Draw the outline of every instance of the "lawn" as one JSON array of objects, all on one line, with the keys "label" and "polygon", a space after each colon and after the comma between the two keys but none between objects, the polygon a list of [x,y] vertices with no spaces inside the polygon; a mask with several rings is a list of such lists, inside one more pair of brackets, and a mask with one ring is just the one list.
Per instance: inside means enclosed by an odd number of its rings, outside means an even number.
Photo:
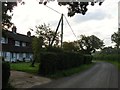
[{"label": "lawn", "polygon": [[[60,71],[56,73],[51,75],[47,75],[47,77],[56,79],[59,78],[68,76],[72,75],[76,73],[79,73],[88,69],[94,65],[94,63],[90,64],[86,64],[82,65],[81,66],[66,70]],[[12,70],[21,71],[33,74],[37,74],[38,73],[39,63],[35,63],[35,67],[30,67],[31,63],[25,63],[21,62],[23,63],[10,63],[11,69]]]},{"label": "lawn", "polygon": [[38,73],[39,63],[35,63],[35,67],[31,67],[31,65],[30,67],[31,63],[20,62],[22,63],[10,63],[11,70],[21,71],[33,74],[37,74]]},{"label": "lawn", "polygon": [[116,61],[108,60],[106,61],[109,62],[115,65],[118,69],[120,72],[120,62]]}]

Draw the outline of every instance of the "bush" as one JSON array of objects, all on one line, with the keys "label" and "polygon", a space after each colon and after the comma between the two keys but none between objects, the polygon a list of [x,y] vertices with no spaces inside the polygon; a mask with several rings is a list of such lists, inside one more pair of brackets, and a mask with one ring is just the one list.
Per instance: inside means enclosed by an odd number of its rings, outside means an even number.
[{"label": "bush", "polygon": [[63,52],[63,49],[59,47],[47,47],[46,50],[48,52],[57,52],[55,53]]},{"label": "bush", "polygon": [[84,55],[84,64],[90,64],[92,61],[92,57],[93,59],[92,55]]},{"label": "bush", "polygon": [[[83,55],[79,53],[71,52],[53,53],[55,52],[47,52],[45,53],[41,53],[41,62],[39,68],[39,73],[43,75],[52,74],[58,72],[56,71],[60,71],[68,69],[75,67],[77,67],[85,63],[86,64],[87,64],[91,62],[91,57],[86,55],[86,56]],[[86,61],[83,60],[85,59]]]},{"label": "bush", "polygon": [[96,60],[108,60],[119,61],[120,63],[119,57],[120,59],[120,54],[101,54],[97,55],[94,55],[93,59]]},{"label": "bush", "polygon": [[2,88],[6,88],[9,80],[10,74],[10,64],[7,62],[2,62]]}]

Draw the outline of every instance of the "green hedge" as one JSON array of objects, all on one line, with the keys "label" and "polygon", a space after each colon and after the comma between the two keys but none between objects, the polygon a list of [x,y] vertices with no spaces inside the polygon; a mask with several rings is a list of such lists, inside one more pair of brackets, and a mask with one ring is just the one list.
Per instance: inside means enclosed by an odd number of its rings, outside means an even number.
[{"label": "green hedge", "polygon": [[10,64],[8,62],[4,62],[3,60],[2,65],[2,87],[3,89],[6,88],[9,80],[10,74]]},{"label": "green hedge", "polygon": [[108,60],[119,61],[120,63],[119,57],[120,59],[120,54],[101,54],[97,55],[94,55],[93,59],[96,60]]},{"label": "green hedge", "polygon": [[92,62],[93,56],[91,55],[84,55],[84,64],[90,64]]},{"label": "green hedge", "polygon": [[58,71],[60,71],[68,69],[75,67],[77,67],[83,64],[87,64],[91,62],[91,58],[92,59],[90,55],[83,55],[78,53],[68,52],[57,53],[51,52],[47,52],[45,53],[41,53],[41,59],[40,63],[41,61],[39,68],[39,73],[45,75],[56,73]]}]

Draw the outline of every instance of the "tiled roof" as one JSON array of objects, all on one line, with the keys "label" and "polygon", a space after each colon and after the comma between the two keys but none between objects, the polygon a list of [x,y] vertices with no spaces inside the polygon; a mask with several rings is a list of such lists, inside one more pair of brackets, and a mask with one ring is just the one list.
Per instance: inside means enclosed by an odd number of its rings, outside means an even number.
[{"label": "tiled roof", "polygon": [[2,30],[2,35],[5,37],[11,38],[15,40],[27,42],[31,42],[32,37],[27,37],[29,36],[17,33],[13,33],[12,31],[5,30]]},{"label": "tiled roof", "polygon": [[35,36],[28,37],[27,35],[23,35],[18,33],[14,33],[11,31],[6,30],[2,30],[2,36],[5,37],[6,37],[15,41],[19,41],[26,42],[28,45],[25,47],[20,46],[16,46],[12,43],[13,44],[2,44],[2,51],[11,52],[25,53],[28,53],[26,52],[31,53],[32,51],[32,44],[31,46],[32,42],[32,38]]}]

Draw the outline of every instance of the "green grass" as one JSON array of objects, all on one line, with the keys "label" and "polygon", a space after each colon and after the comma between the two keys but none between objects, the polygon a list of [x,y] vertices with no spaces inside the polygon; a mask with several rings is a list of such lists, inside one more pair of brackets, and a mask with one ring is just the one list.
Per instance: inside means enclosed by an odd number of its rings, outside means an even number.
[{"label": "green grass", "polygon": [[78,67],[73,68],[71,69],[60,71],[56,73],[51,75],[47,75],[47,77],[51,78],[56,79],[68,76],[70,76],[77,73],[81,73],[81,72],[86,70],[92,67],[95,63],[91,63],[93,64],[86,64],[85,66],[85,64]]},{"label": "green grass", "polygon": [[120,72],[120,62],[111,61],[111,63],[115,65],[116,67],[117,65],[117,67]]},{"label": "green grass", "polygon": [[[60,71],[57,72],[57,73],[49,75],[46,76],[53,79],[55,79],[60,78],[72,75],[76,73],[79,73],[88,69],[94,65],[94,63],[90,64],[86,64],[82,65],[81,66],[66,70]],[[21,71],[33,74],[37,74],[38,73],[39,63],[37,63],[36,62],[35,67],[30,67],[31,63],[10,63],[11,69],[12,70]]]},{"label": "green grass", "polygon": [[22,63],[10,63],[11,69],[12,70],[21,71],[33,74],[37,74],[38,73],[39,63],[35,63],[35,67],[31,67],[31,65],[30,67],[31,63],[20,62]]},{"label": "green grass", "polygon": [[111,60],[94,60],[97,61],[102,61],[111,63],[117,67],[120,72],[120,62]]}]

